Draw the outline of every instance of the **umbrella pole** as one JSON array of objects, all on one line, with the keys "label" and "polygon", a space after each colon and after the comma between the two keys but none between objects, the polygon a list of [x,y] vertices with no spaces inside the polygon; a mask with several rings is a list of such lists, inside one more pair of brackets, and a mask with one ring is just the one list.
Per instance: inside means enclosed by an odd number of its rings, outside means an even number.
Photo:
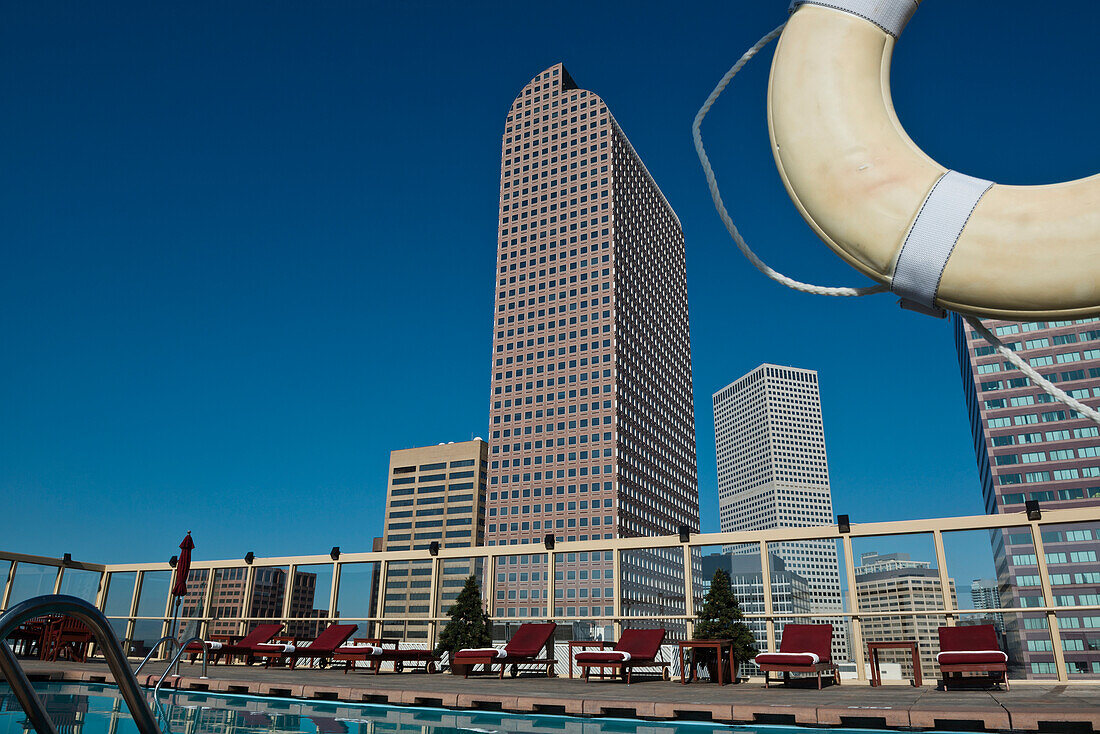
[{"label": "umbrella pole", "polygon": [[[178,638],[178,619],[179,611],[182,601],[182,597],[177,596],[175,601],[171,631],[173,647],[179,646],[180,642]],[[179,673],[178,674],[180,660],[176,660],[175,671],[170,671],[173,675],[178,677]]]}]

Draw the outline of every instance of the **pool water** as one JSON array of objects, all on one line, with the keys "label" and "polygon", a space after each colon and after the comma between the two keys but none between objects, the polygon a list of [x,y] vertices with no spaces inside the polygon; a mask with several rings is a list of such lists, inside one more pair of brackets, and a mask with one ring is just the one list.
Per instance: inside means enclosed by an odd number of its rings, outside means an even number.
[{"label": "pool water", "polygon": [[[836,734],[871,730],[760,725],[735,726],[696,722],[676,723],[604,718],[590,719],[551,715],[528,715],[361,704],[327,703],[231,695],[163,691],[160,696],[161,727],[164,734],[281,734],[295,732],[326,734],[724,734]],[[113,686],[57,683],[42,683],[34,685],[60,734],[138,734],[118,691]],[[23,734],[32,729],[11,689],[0,682],[0,734]]]}]

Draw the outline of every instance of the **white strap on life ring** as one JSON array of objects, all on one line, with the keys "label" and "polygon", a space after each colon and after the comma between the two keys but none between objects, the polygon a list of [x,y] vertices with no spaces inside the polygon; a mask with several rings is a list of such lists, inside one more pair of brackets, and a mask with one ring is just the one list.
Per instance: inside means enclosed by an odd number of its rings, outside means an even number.
[{"label": "white strap on life ring", "polygon": [[895,38],[899,37],[904,28],[917,9],[920,0],[791,0],[790,12],[795,11],[799,5],[810,4],[826,7],[856,15],[875,24]]},{"label": "white strap on life ring", "polygon": [[907,234],[900,250],[890,288],[901,297],[903,307],[936,316],[944,316],[944,311],[935,305],[935,299],[944,268],[966,224],[982,196],[993,186],[992,181],[971,177],[951,170],[942,175],[929,192]]}]

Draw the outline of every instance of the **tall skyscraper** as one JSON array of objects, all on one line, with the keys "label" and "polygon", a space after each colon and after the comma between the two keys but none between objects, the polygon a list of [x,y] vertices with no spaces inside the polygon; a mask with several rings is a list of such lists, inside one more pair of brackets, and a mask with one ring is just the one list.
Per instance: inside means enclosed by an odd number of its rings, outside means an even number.
[{"label": "tall skyscraper", "polygon": [[[1026,500],[1035,500],[1048,509],[1082,507],[1100,503],[1100,427],[1052,398],[1015,369],[958,316],[954,316],[955,340],[985,506],[988,513],[1023,511]],[[1093,407],[1100,405],[1100,317],[1070,321],[1026,322],[983,320],[985,325],[1047,378],[1074,397]],[[1096,572],[1100,543],[1100,527],[1093,523],[1045,529],[1042,537],[1056,604],[1071,606],[1100,604],[1100,573]],[[1036,554],[1030,533],[1025,529],[991,534],[1001,600],[1006,608],[1042,605]],[[1044,614],[1003,614],[1011,664],[1021,662],[1028,677],[1051,677],[1056,673],[1051,639]],[[1100,672],[1100,653],[1093,641],[1100,639],[1100,616],[1086,610],[1079,614],[1059,613],[1060,627],[1069,675],[1094,675]]]},{"label": "tall skyscraper", "polygon": [[987,610],[992,611],[988,616],[992,619],[1000,634],[1005,635],[1005,626],[1003,614],[992,612],[1002,607],[999,590],[999,585],[997,579],[974,579],[971,584],[971,604],[974,609]]},{"label": "tall skyscraper", "polygon": [[[428,548],[435,541],[442,548],[459,548],[481,545],[484,539],[487,454],[487,442],[479,439],[391,451],[382,550],[390,551]],[[388,616],[429,616],[431,595],[431,563],[424,561],[390,562],[384,583],[384,613]],[[444,614],[470,574],[482,576],[482,562],[478,560],[448,559],[443,562],[437,591],[438,613]],[[406,625],[400,622],[383,624],[383,634],[411,637],[427,637],[427,624]]]},{"label": "tall skyscraper", "polygon": [[[872,552],[861,554],[859,565],[855,568],[857,600],[861,611],[876,612],[929,610],[943,608],[943,593],[938,570],[932,569],[930,561],[912,561],[907,553],[881,554]],[[923,676],[932,676],[937,672],[936,655],[939,651],[938,628],[944,623],[941,617],[923,615],[907,616],[901,613],[896,616],[869,616],[862,621],[864,642],[907,640],[916,641]],[[885,649],[879,651],[880,661],[900,663],[903,677],[913,677],[914,673],[911,654],[908,650]],[[949,579],[949,594],[954,608],[958,608],[954,581]]]},{"label": "tall skyscraper", "polygon": [[[699,523],[684,243],[677,217],[601,98],[578,87],[560,63],[534,77],[513,101],[503,133],[491,389],[488,544],[533,545],[530,556],[513,557],[496,574],[496,617],[609,617],[613,610],[610,552],[567,554],[557,567],[556,600],[548,605],[540,555],[545,534],[566,541],[674,534],[683,524],[696,531]],[[674,595],[683,606],[683,561],[677,550],[624,553],[622,570],[624,614],[658,613]]]},{"label": "tall skyscraper", "polygon": [[[833,524],[833,514],[817,373],[811,370],[764,364],[713,394],[718,474],[720,525],[723,532]],[[827,614],[843,610],[836,543],[823,540],[771,544],[768,550],[784,559],[787,569],[810,581],[813,611]],[[834,620],[834,658],[847,659],[847,629],[841,617]],[[751,546],[734,552],[757,553],[759,549]]]}]

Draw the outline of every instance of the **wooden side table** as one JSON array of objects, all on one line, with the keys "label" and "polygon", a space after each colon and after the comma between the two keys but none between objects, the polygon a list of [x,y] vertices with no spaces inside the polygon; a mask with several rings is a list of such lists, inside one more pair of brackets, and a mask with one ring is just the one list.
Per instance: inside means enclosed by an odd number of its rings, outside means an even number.
[{"label": "wooden side table", "polygon": [[717,639],[715,640],[687,640],[678,642],[679,650],[682,684],[686,684],[695,678],[695,664],[691,666],[690,676],[687,669],[685,652],[689,649],[713,649],[716,655],[718,672],[717,679],[719,686],[725,685],[725,673],[729,670],[732,678],[733,660],[732,640],[726,639]]},{"label": "wooden side table", "polygon": [[[568,650],[569,654],[568,661],[568,676],[570,679],[574,678],[573,670],[574,666],[574,650],[578,648],[583,650],[587,648],[597,648],[604,649],[614,647],[614,643],[607,641],[589,640],[583,641],[573,640],[568,642]],[[605,668],[600,668],[599,675],[601,679],[605,677]]]},{"label": "wooden side table", "polygon": [[900,641],[876,641],[867,643],[868,657],[871,663],[871,686],[882,686],[881,673],[879,667],[878,653],[879,649],[907,649],[911,652],[914,672],[913,685],[918,688],[922,686],[922,674],[918,651],[918,642],[911,640],[904,640]]}]

